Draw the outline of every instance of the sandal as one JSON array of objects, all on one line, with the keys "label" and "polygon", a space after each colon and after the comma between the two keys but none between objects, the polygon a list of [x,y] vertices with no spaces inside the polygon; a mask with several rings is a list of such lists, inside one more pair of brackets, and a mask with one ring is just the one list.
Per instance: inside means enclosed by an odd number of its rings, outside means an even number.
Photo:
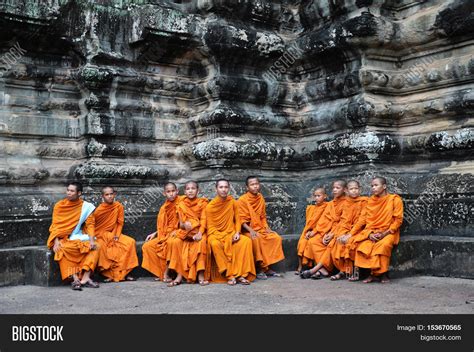
[{"label": "sandal", "polygon": [[136,281],[137,279],[131,276],[126,276],[125,279],[125,281]]},{"label": "sandal", "polygon": [[267,275],[263,272],[259,272],[258,274],[257,272],[256,278],[261,280],[265,280],[267,279]]},{"label": "sandal", "polygon": [[233,279],[228,280],[227,284],[233,286],[237,284],[237,282],[235,278],[231,278]]},{"label": "sandal", "polygon": [[272,270],[268,270],[270,271],[265,272],[266,276],[269,277],[282,277],[282,275]]},{"label": "sandal", "polygon": [[341,272],[339,272],[339,273],[330,277],[330,280],[333,281],[339,280],[345,278],[345,273]]},{"label": "sandal", "polygon": [[82,290],[82,286],[79,280],[74,280],[71,284],[72,291],[73,290],[83,291]]},{"label": "sandal", "polygon": [[168,287],[172,287],[177,286],[181,284],[181,282],[176,281],[172,281],[168,283],[167,286]]},{"label": "sandal", "polygon": [[239,283],[243,285],[250,285],[250,281],[243,277],[239,277],[238,280]]},{"label": "sandal", "polygon": [[318,270],[315,274],[311,275],[311,279],[318,280],[323,279],[328,277],[330,275],[325,275],[323,274],[319,271]]},{"label": "sandal", "polygon": [[162,282],[167,283],[171,283],[173,280],[170,278],[164,278],[162,281]]},{"label": "sandal", "polygon": [[109,278],[107,278],[102,281],[105,283],[109,283],[113,281],[113,279]]},{"label": "sandal", "polygon": [[90,288],[99,288],[99,284],[98,283],[91,280],[89,280],[82,286]]},{"label": "sandal", "polygon": [[378,280],[375,276],[371,275],[369,277],[364,280],[363,279],[363,283],[367,283],[365,284],[371,283],[375,281],[379,281]]},{"label": "sandal", "polygon": [[300,273],[300,278],[304,279],[308,279],[308,278],[312,277],[313,274],[312,274],[310,270],[305,270]]},{"label": "sandal", "polygon": [[209,285],[209,281],[205,280],[199,280],[198,282],[200,286],[205,286]]},{"label": "sandal", "polygon": [[381,283],[383,284],[390,283],[390,280],[387,274],[383,274],[380,280]]}]

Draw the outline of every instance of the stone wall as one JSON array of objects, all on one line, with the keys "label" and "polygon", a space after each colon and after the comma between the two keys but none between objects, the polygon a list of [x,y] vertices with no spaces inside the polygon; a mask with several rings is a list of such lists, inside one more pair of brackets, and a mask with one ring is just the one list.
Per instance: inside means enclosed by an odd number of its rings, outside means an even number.
[{"label": "stone wall", "polygon": [[267,0],[127,1],[6,0],[0,6],[0,249],[45,244],[54,202],[63,197],[66,180],[80,180],[86,185],[85,200],[98,202],[100,185],[117,185],[120,200],[126,205],[126,232],[138,239],[153,231],[156,213],[162,201],[160,186],[169,180],[182,184],[191,177],[202,182],[203,195],[213,197],[212,180],[222,176],[232,179],[234,195],[243,193],[243,180],[248,173],[262,176],[271,225],[281,233],[293,234],[301,232],[307,200],[314,186],[327,185],[336,177],[356,178],[364,182],[364,193],[368,193],[367,181],[376,173],[388,177],[390,190],[402,194],[406,208],[402,235],[473,238],[473,192],[474,28],[473,2],[468,0],[383,0],[271,1]]}]

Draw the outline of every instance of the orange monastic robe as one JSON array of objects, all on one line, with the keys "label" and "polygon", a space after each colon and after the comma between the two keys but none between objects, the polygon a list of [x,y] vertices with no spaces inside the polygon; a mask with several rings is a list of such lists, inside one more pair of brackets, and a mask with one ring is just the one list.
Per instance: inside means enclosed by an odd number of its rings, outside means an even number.
[{"label": "orange monastic robe", "polygon": [[250,281],[254,280],[256,276],[255,265],[252,250],[252,242],[247,236],[241,236],[237,242],[233,243],[232,239],[235,233],[241,231],[241,225],[239,216],[237,203],[232,196],[228,196],[225,200],[217,196],[207,205],[202,215],[202,223],[200,231],[207,230],[208,247],[207,245],[208,254],[206,268],[206,279],[217,282],[222,282],[234,277],[243,277]]},{"label": "orange monastic robe", "polygon": [[[368,201],[364,211],[359,220],[350,232],[353,236],[352,246],[355,251],[355,265],[359,267],[371,269],[372,275],[381,275],[389,270],[390,259],[393,246],[398,244],[400,236],[400,228],[403,221],[403,202],[400,196],[393,194],[388,194],[381,197],[371,196]],[[391,232],[381,240],[374,242],[368,238],[370,234],[374,233],[387,231]]]},{"label": "orange monastic robe", "polygon": [[192,226],[192,230],[178,229],[175,237],[170,238],[168,243],[169,249],[169,257],[168,268],[174,270],[180,274],[189,282],[195,282],[199,271],[205,270],[207,257],[207,236],[204,232],[201,241],[195,241],[192,237],[197,234],[201,226],[201,215],[209,200],[205,198],[198,198],[190,199],[186,197],[177,206],[177,211],[180,223],[190,222]]},{"label": "orange monastic robe", "polygon": [[346,249],[347,246],[337,241],[340,236],[348,234],[359,218],[367,203],[368,197],[362,196],[355,198],[347,197],[346,200],[339,224],[334,237],[330,244],[328,245],[328,249],[321,258],[321,263],[327,268],[331,268],[333,265],[340,271],[352,274],[353,261],[345,257]]},{"label": "orange monastic robe", "polygon": [[242,226],[242,234],[246,236],[252,240],[253,253],[255,261],[260,263],[262,270],[267,271],[271,265],[285,259],[282,246],[282,238],[275,232],[267,232],[268,226],[266,215],[266,203],[264,198],[259,192],[256,196],[249,192],[241,196],[238,201],[240,220],[241,224],[249,223],[250,227],[258,233],[258,238],[252,239],[250,235]]},{"label": "orange monastic robe", "polygon": [[[56,238],[60,239],[61,247],[54,255],[54,260],[59,262],[61,276],[63,280],[75,274],[81,275],[83,271],[94,270],[98,262],[99,254],[99,250],[90,250],[90,241],[72,240],[67,239],[79,223],[83,202],[82,198],[75,201],[71,201],[64,199],[55,204],[52,219],[52,223],[49,229],[50,235],[47,241],[48,248],[52,249]],[[82,227],[82,232],[94,237],[94,218],[91,213],[87,218]]]},{"label": "orange monastic robe", "polygon": [[[100,245],[98,269],[102,275],[117,282],[125,279],[126,275],[138,265],[138,259],[136,251],[136,243],[134,239],[121,233],[124,222],[124,206],[116,200],[113,204],[101,203],[94,212],[95,222],[95,233],[97,237],[97,241]],[[113,240],[116,235],[119,240]]]},{"label": "orange monastic robe", "polygon": [[[331,232],[333,233],[337,230],[344,206],[347,198],[343,196],[332,200],[328,203],[324,212],[317,224],[315,230],[314,228],[315,235],[308,240],[303,256],[302,265],[309,264],[312,260],[315,263],[319,263],[328,246],[332,247],[331,242],[327,246],[323,244],[323,236]],[[331,266],[328,270],[332,270]]]},{"label": "orange monastic robe", "polygon": [[166,269],[168,252],[168,241],[171,235],[173,235],[179,227],[179,220],[176,208],[182,197],[178,196],[173,202],[166,200],[159,212],[157,216],[157,233],[155,238],[144,243],[142,247],[143,256],[142,267],[152,273],[156,276],[163,280],[163,276]]},{"label": "orange monastic robe", "polygon": [[320,204],[308,205],[306,209],[306,223],[298,242],[297,249],[297,255],[302,258],[308,241],[305,237],[307,232],[315,229],[317,223],[321,217],[328,203],[324,202]]}]

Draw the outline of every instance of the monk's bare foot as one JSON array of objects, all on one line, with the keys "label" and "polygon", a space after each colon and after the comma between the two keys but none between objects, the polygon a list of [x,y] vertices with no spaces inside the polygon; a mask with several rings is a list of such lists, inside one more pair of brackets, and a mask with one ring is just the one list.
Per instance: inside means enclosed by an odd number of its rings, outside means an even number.
[{"label": "monk's bare foot", "polygon": [[329,276],[329,272],[323,267],[319,269],[319,273],[320,272],[322,276],[326,277]]},{"label": "monk's bare foot", "polygon": [[265,273],[267,276],[268,277],[281,277],[281,274],[278,273],[273,270],[270,269],[265,272]]},{"label": "monk's bare foot", "polygon": [[363,279],[363,283],[371,283],[375,281],[378,281],[378,278],[372,275],[369,276],[369,277],[364,280]]},{"label": "monk's bare foot", "polygon": [[105,283],[109,283],[113,281],[111,278],[107,278],[102,281]]},{"label": "monk's bare foot", "polygon": [[125,277],[125,280],[128,281],[136,281],[137,279],[133,277],[128,275],[128,276]]},{"label": "monk's bare foot", "polygon": [[295,272],[294,274],[296,275],[300,275],[300,274],[302,270],[302,266],[298,266],[298,267]]},{"label": "monk's bare foot", "polygon": [[380,282],[384,284],[386,283],[390,283],[390,280],[387,274],[385,272],[381,277],[381,278]]},{"label": "monk's bare foot", "polygon": [[156,277],[155,276],[154,281],[160,281],[162,280],[158,277]]},{"label": "monk's bare foot", "polygon": [[227,284],[233,286],[237,284],[237,282],[235,278],[232,278],[228,280]]},{"label": "monk's bare foot", "polygon": [[169,283],[173,281],[170,277],[165,277],[162,281],[165,283]]},{"label": "monk's bare foot", "polygon": [[339,272],[339,273],[330,277],[330,280],[333,281],[339,280],[345,278],[345,273],[341,272]]}]

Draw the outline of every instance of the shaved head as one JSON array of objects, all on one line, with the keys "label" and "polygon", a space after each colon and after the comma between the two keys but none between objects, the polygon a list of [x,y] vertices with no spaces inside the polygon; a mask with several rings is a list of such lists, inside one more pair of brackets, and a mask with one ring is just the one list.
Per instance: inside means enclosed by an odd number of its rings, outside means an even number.
[{"label": "shaved head", "polygon": [[382,183],[380,184],[386,185],[387,183],[387,182],[386,178],[379,176],[377,176],[372,179],[374,180],[378,180]]}]

